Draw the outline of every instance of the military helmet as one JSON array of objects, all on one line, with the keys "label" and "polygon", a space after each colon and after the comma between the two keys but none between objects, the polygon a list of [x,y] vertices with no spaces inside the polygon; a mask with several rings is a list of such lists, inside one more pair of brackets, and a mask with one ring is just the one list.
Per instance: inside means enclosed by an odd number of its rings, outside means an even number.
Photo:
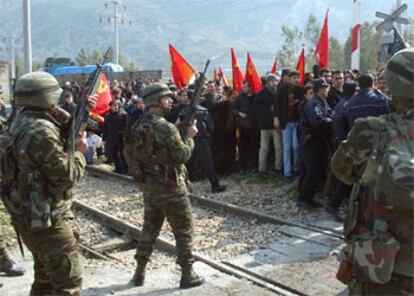
[{"label": "military helmet", "polygon": [[33,107],[48,110],[57,104],[62,91],[57,80],[50,74],[42,71],[38,71],[36,72],[29,73],[20,77],[16,83],[14,93],[15,101],[18,106],[27,107]]},{"label": "military helmet", "polygon": [[383,75],[386,81],[391,94],[399,98],[403,99],[407,99],[414,100],[414,48],[408,48],[398,52],[389,60],[384,72]]},{"label": "military helmet", "polygon": [[162,83],[154,83],[147,86],[142,90],[141,95],[146,106],[156,105],[159,104],[161,98],[165,96],[171,96],[172,93],[167,85]]}]

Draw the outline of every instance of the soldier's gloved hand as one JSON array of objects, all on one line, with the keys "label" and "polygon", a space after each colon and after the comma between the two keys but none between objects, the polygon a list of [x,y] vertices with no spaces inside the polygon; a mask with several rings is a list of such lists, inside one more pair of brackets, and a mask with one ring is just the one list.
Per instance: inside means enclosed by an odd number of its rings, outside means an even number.
[{"label": "soldier's gloved hand", "polygon": [[75,150],[80,152],[84,154],[85,154],[88,148],[86,140],[86,132],[83,132],[82,134],[77,140],[75,144]]},{"label": "soldier's gloved hand", "polygon": [[190,139],[194,138],[195,136],[198,132],[198,130],[196,126],[197,121],[195,119],[191,126],[189,126],[187,130],[187,134],[186,137]]},{"label": "soldier's gloved hand", "polygon": [[90,108],[90,109],[94,109],[96,106],[98,97],[95,93],[95,95],[91,96],[88,97],[88,104]]}]

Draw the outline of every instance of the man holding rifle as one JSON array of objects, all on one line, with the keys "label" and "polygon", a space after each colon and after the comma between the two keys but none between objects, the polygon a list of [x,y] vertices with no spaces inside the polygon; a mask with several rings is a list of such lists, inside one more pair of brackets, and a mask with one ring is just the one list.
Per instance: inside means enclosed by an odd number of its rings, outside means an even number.
[{"label": "man holding rifle", "polygon": [[[12,224],[23,241],[32,253],[34,262],[34,280],[30,296],[43,295],[81,295],[81,266],[79,261],[77,241],[68,221],[74,217],[70,210],[71,200],[71,190],[83,174],[85,167],[85,159],[83,155],[87,148],[84,139],[77,139],[74,144],[73,163],[70,164],[70,156],[64,149],[65,140],[62,136],[65,124],[69,119],[69,115],[61,116],[62,112],[57,111],[57,104],[62,91],[56,79],[46,72],[34,72],[22,76],[16,83],[14,96],[16,105],[21,108],[19,113],[13,121],[8,131],[10,141],[1,157],[2,186],[1,195],[11,216]],[[96,97],[90,96],[87,103],[92,107],[96,102]]]},{"label": "man holding rifle", "polygon": [[[148,110],[136,123],[133,128],[134,147],[133,152],[133,177],[144,193],[144,226],[137,247],[135,258],[137,262],[136,271],[132,281],[135,286],[143,286],[146,266],[165,218],[172,228],[176,241],[177,263],[181,266],[182,274],[180,288],[190,288],[203,284],[204,280],[195,273],[192,267],[194,260],[192,253],[193,233],[193,223],[191,205],[188,196],[188,176],[185,164],[190,157],[194,147],[193,139],[197,132],[195,121],[191,120],[189,124],[185,125],[186,119],[177,123],[181,131],[176,126],[165,119],[172,107],[171,92],[166,84],[156,83],[143,88],[141,95]],[[197,100],[196,94],[192,100]],[[192,101],[189,105],[194,105]]]}]

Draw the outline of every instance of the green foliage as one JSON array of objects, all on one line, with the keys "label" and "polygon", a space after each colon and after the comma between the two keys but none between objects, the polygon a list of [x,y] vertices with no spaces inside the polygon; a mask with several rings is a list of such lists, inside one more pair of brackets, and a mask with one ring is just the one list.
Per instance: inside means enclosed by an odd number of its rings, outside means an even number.
[{"label": "green foliage", "polygon": [[[360,70],[363,72],[372,71],[376,71],[380,65],[378,57],[379,57],[379,43],[382,33],[376,32],[375,28],[378,22],[374,22],[370,23],[366,22],[362,25],[361,32],[361,53]],[[352,31],[350,31],[350,34],[344,46],[344,50],[345,62],[346,68],[349,68],[351,63],[352,37]]]},{"label": "green foliage", "polygon": [[90,64],[90,54],[83,48],[82,47],[76,55],[75,60],[76,64],[80,66],[84,66]]},{"label": "green foliage", "polygon": [[295,68],[302,48],[305,48],[305,56],[306,67],[309,71],[315,63],[315,59],[314,52],[315,48],[320,36],[321,27],[317,20],[315,16],[311,14],[308,18],[308,20],[303,30],[301,31],[296,27],[291,28],[286,26],[282,26],[282,34],[285,39],[281,49],[278,54],[281,64],[287,67]]},{"label": "green foliage", "polygon": [[329,51],[330,67],[331,69],[335,69],[342,70],[347,68],[347,64],[345,62],[345,56],[343,47],[340,43],[335,37],[331,37],[330,40],[330,53]]}]

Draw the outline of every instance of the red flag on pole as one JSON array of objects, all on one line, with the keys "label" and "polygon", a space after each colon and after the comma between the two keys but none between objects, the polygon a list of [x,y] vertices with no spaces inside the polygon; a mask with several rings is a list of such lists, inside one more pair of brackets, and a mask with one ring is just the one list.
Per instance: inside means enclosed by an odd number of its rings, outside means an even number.
[{"label": "red flag on pole", "polygon": [[171,67],[173,79],[174,83],[181,92],[182,86],[190,84],[194,81],[195,77],[195,71],[191,66],[181,55],[170,43],[169,45],[169,49],[171,61]]},{"label": "red flag on pole", "polygon": [[328,68],[329,66],[329,35],[328,22],[328,18],[329,8],[326,13],[323,27],[321,33],[315,52],[316,57],[320,68]]},{"label": "red flag on pole", "polygon": [[272,74],[276,74],[277,68],[277,62],[278,62],[277,58],[276,58],[272,67],[271,72]]},{"label": "red flag on pole", "polygon": [[261,89],[262,85],[262,83],[260,77],[257,72],[256,68],[250,55],[248,51],[247,55],[246,70],[245,76],[245,80],[250,81],[252,85],[253,91],[254,92],[256,93],[257,92]]},{"label": "red flag on pole", "polygon": [[225,76],[223,71],[221,67],[219,67],[219,72],[220,82],[221,80],[226,88],[228,86],[228,82],[226,76]]},{"label": "red flag on pole", "polygon": [[300,74],[300,85],[303,86],[304,86],[305,76],[305,55],[304,50],[303,48],[299,58],[296,68],[297,70]]},{"label": "red flag on pole", "polygon": [[217,73],[216,68],[214,68],[213,75],[213,79],[214,81],[218,81],[219,80],[218,77]]},{"label": "red flag on pole", "polygon": [[109,104],[111,100],[111,93],[108,80],[107,79],[105,74],[102,74],[100,83],[97,89],[97,102],[95,108],[89,112],[99,115],[102,115],[108,112],[110,108]]},{"label": "red flag on pole", "polygon": [[242,90],[242,87],[244,80],[243,74],[237,61],[237,59],[233,48],[231,48],[232,71],[233,75],[233,87],[234,91],[239,92],[243,91]]}]

